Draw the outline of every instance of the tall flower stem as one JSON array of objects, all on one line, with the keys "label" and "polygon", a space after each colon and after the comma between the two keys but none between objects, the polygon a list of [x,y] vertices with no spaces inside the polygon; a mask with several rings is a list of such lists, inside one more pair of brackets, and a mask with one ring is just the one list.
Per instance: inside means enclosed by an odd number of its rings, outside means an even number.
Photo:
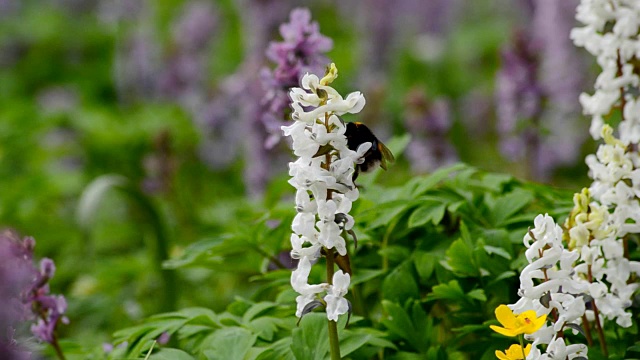
[{"label": "tall flower stem", "polygon": [[518,337],[519,337],[519,340],[522,352],[523,358],[524,359],[528,358],[527,357],[525,351],[524,341],[524,337],[521,333]]},{"label": "tall flower stem", "polygon": [[591,328],[588,321],[587,317],[583,313],[582,318],[582,323],[583,323],[587,341],[589,347],[593,346],[593,341],[591,333]]},{"label": "tall flower stem", "polygon": [[[328,329],[331,360],[341,360],[337,325],[337,321],[328,320]],[[325,249],[326,255],[326,262],[327,284],[332,285],[335,268],[334,249]],[[330,170],[331,160],[331,154],[325,154],[325,165],[327,170]],[[329,124],[329,115],[325,113],[325,126],[329,133],[331,130]],[[333,194],[331,190],[327,190],[327,199],[330,200]]]},{"label": "tall flower stem", "polygon": [[[330,350],[331,360],[341,360],[337,325],[337,321],[328,320],[328,332],[329,336]],[[333,249],[326,249],[327,281],[330,286],[334,275],[334,253]]]},{"label": "tall flower stem", "polygon": [[[348,264],[347,242],[342,233],[351,231],[355,220],[347,213],[358,196],[358,190],[353,181],[353,174],[372,143],[360,144],[356,150],[350,148],[346,133],[346,123],[338,116],[358,113],[365,105],[364,96],[359,92],[352,92],[345,99],[329,85],[338,75],[336,65],[331,63],[322,79],[312,74],[305,74],[301,80],[302,88],[292,88],[289,94],[292,104],[291,125],[282,127],[284,134],[291,137],[293,152],[300,158],[289,164],[291,178],[290,182],[296,189],[296,209],[298,213],[292,223],[292,258],[299,258],[298,268],[291,275],[291,284],[294,290],[301,295],[297,297],[296,317],[301,318],[320,303],[325,305],[328,322],[328,332],[331,360],[341,359],[337,325],[340,316],[351,312],[349,301],[344,298],[350,285],[351,273]],[[321,256],[325,256],[327,280],[324,284],[308,284],[311,265]]]},{"label": "tall flower stem", "polygon": [[66,359],[62,350],[58,342],[57,337],[54,337],[53,342],[52,340],[51,344],[55,351],[57,356],[60,360],[66,360]]},{"label": "tall flower stem", "polygon": [[[599,311],[596,304],[595,299],[593,299],[592,302],[595,320],[600,346],[603,354],[605,358],[608,358],[608,351],[606,343],[605,337],[600,319]],[[588,265],[588,278],[589,282],[593,282],[592,278],[591,265]]]}]

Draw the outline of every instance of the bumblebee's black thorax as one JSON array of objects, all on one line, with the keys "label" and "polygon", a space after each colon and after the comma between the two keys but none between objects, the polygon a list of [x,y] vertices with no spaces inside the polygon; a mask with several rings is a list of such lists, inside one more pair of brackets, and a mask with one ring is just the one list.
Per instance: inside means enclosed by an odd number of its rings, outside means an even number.
[{"label": "bumblebee's black thorax", "polygon": [[371,147],[365,154],[363,163],[358,165],[358,170],[365,172],[371,170],[381,162],[382,158],[382,154],[379,148],[379,141],[371,131],[370,129],[361,123],[355,122],[350,122],[346,124],[346,130],[345,135],[347,139],[347,145],[350,150],[356,151],[359,146],[364,143],[369,142],[373,145]]}]

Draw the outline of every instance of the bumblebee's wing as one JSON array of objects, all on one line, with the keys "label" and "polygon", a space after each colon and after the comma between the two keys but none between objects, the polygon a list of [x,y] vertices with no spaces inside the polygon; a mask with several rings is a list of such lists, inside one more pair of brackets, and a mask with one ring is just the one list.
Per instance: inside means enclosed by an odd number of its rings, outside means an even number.
[{"label": "bumblebee's wing", "polygon": [[381,155],[381,159],[380,166],[385,170],[387,170],[387,163],[391,163],[395,162],[395,159],[392,153],[382,142],[378,141],[378,151],[380,151]]}]

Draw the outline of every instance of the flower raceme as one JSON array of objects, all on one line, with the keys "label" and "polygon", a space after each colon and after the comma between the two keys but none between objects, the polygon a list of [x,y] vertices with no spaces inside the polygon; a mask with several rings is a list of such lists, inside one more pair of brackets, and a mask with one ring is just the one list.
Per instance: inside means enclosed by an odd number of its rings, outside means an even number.
[{"label": "flower raceme", "polygon": [[496,357],[500,360],[521,360],[525,359],[525,356],[528,356],[531,350],[531,344],[529,344],[523,349],[521,345],[517,344],[512,344],[507,350],[503,351],[496,350],[495,353]]},{"label": "flower raceme", "polygon": [[[296,316],[301,317],[321,304],[325,305],[328,320],[336,322],[339,316],[349,312],[350,306],[345,298],[350,284],[350,269],[346,267],[333,273],[334,257],[343,258],[348,257],[345,233],[351,232],[355,220],[349,214],[353,202],[359,197],[359,192],[353,181],[355,166],[362,163],[364,155],[373,145],[369,142],[361,144],[355,151],[350,149],[345,135],[346,125],[339,115],[359,113],[366,101],[360,92],[354,92],[343,98],[335,89],[329,86],[338,75],[333,63],[323,78],[308,73],[301,78],[301,87],[292,88],[289,93],[292,104],[291,125],[282,127],[284,135],[291,137],[293,153],[299,158],[289,164],[290,184],[296,188],[296,215],[293,221],[291,238],[292,258],[299,259],[298,268],[292,273],[291,285],[298,294]],[[309,276],[312,266],[320,256],[327,256],[328,275],[327,283],[309,284]]]},{"label": "flower raceme", "polygon": [[509,307],[505,305],[500,305],[495,311],[496,317],[503,327],[492,325],[489,327],[493,330],[503,335],[512,337],[523,334],[532,334],[541,328],[545,323],[547,315],[543,315],[537,318],[535,311],[531,310],[526,311],[516,316]]}]

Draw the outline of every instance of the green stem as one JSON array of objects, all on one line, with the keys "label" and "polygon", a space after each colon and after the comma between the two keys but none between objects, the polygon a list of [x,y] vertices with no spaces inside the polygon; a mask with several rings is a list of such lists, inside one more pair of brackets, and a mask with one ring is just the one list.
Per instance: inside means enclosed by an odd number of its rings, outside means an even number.
[{"label": "green stem", "polygon": [[396,221],[391,222],[388,227],[383,237],[382,244],[381,243],[382,261],[382,268],[385,273],[388,270],[389,266],[389,262],[387,252],[386,250],[388,245],[389,239],[398,221],[399,220],[394,220]]},{"label": "green stem", "polygon": [[524,341],[524,337],[521,333],[519,336],[519,340],[522,352],[523,358],[524,359],[528,358],[527,357],[525,353]]},{"label": "green stem", "polygon": [[53,341],[50,343],[54,349],[58,358],[61,360],[66,360],[66,359],[62,350],[58,342],[57,338],[58,337],[54,335]]},{"label": "green stem", "polygon": [[176,309],[178,289],[178,283],[175,270],[163,268],[163,262],[169,259],[169,249],[170,245],[169,232],[167,222],[157,204],[149,197],[133,186],[123,186],[122,190],[130,196],[141,209],[146,217],[149,225],[155,236],[155,243],[150,243],[152,264],[158,273],[162,282],[163,291],[160,301],[160,311],[167,312]]},{"label": "green stem", "polygon": [[[341,360],[338,334],[337,323],[336,321],[328,320],[328,332],[329,336],[330,350],[331,360]],[[327,281],[331,286],[334,273],[334,253],[332,249],[326,249]]]}]

